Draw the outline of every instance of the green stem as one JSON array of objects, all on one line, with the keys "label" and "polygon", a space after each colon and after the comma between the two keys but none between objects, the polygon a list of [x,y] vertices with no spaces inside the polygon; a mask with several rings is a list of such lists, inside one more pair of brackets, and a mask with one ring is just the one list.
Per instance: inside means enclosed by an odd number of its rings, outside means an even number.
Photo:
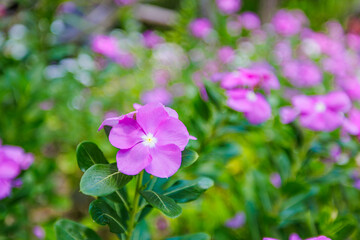
[{"label": "green stem", "polygon": [[133,203],[130,214],[130,218],[128,226],[128,231],[126,239],[129,240],[130,240],[136,223],[135,224],[136,217],[138,210],[138,208],[140,196],[139,192],[141,188],[143,176],[143,170],[136,178],[136,185]]}]

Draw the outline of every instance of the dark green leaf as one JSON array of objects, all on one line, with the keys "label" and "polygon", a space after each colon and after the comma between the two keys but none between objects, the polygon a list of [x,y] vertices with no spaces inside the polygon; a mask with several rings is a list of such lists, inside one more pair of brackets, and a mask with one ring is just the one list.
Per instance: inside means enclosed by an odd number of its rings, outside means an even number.
[{"label": "dark green leaf", "polygon": [[110,229],[111,232],[119,234],[125,232],[126,230],[126,219],[122,219],[117,215],[116,211],[109,206],[103,199],[98,199],[90,203],[89,210],[89,212],[93,220],[97,223],[101,225],[108,225]]},{"label": "dark green leaf", "polygon": [[194,180],[180,180],[176,182],[169,188],[168,188],[164,194],[165,195],[175,200],[175,202],[182,203],[183,203],[195,200],[205,191],[209,188],[214,184],[213,180],[209,178],[204,177]]},{"label": "dark green leaf", "polygon": [[194,234],[190,234],[182,236],[172,237],[173,238],[168,238],[165,240],[210,240],[211,238],[208,234],[204,233],[196,233]]},{"label": "dark green leaf", "polygon": [[102,152],[95,143],[84,141],[79,144],[76,151],[77,160],[79,168],[84,172],[89,168],[95,164],[107,164],[108,162],[104,156]]},{"label": "dark green leaf", "polygon": [[93,230],[73,221],[65,219],[59,219],[55,224],[55,228],[56,236],[57,240],[90,240],[88,239],[95,240],[101,240],[101,239]]},{"label": "dark green leaf", "polygon": [[182,153],[182,159],[181,166],[182,168],[187,167],[193,164],[198,159],[199,155],[194,151],[189,149],[185,149]]},{"label": "dark green leaf", "polygon": [[176,204],[174,200],[169,197],[162,195],[150,190],[145,190],[147,191],[142,191],[140,192],[141,194],[149,204],[163,212],[166,215],[173,218],[179,216],[182,212],[182,210],[180,206]]},{"label": "dark green leaf", "polygon": [[98,164],[94,165],[87,170],[82,177],[80,183],[80,191],[87,195],[100,196],[105,196],[110,194],[121,188],[129,182],[132,178],[132,176],[125,175],[118,171],[116,163],[111,164]]}]

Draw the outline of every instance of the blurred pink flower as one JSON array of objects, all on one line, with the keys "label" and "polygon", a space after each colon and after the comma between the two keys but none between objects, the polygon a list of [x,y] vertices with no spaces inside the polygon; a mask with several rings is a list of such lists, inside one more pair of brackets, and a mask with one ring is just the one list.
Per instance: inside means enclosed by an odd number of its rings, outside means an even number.
[{"label": "blurred pink flower", "polygon": [[181,164],[181,151],[183,151],[189,140],[190,136],[184,124],[177,118],[172,116],[175,111],[171,109],[171,115],[168,111],[161,103],[151,103],[140,107],[136,112],[136,118],[125,116],[114,125],[110,131],[109,140],[112,145],[120,149],[117,154],[116,158],[119,171],[129,175],[136,175],[144,169],[150,174],[158,177],[165,178],[172,176],[179,168]]},{"label": "blurred pink flower", "polygon": [[227,64],[232,62],[234,60],[235,54],[234,50],[230,47],[228,46],[224,46],[218,50],[218,58],[223,64]]},{"label": "blurred pink flower", "polygon": [[241,23],[242,27],[248,30],[252,30],[257,29],[261,27],[261,22],[259,17],[256,13],[250,12],[243,12],[238,18],[239,22]]},{"label": "blurred pink flower", "polygon": [[282,183],[280,174],[278,173],[274,173],[270,175],[270,181],[273,186],[277,188],[279,188],[280,187]]},{"label": "blurred pink flower", "polygon": [[126,52],[122,52],[120,53],[119,53],[115,56],[113,58],[114,61],[118,64],[124,68],[131,68],[135,66],[135,60],[134,56],[130,53]]},{"label": "blurred pink flower", "polygon": [[115,3],[121,6],[124,5],[131,5],[135,3],[136,3],[137,0],[115,0]]},{"label": "blurred pink flower", "polygon": [[355,77],[348,77],[346,78],[341,78],[337,79],[337,82],[348,95],[352,100],[360,100],[360,81]]},{"label": "blurred pink flower", "polygon": [[101,54],[107,57],[112,58],[117,56],[119,50],[118,45],[118,41],[115,37],[104,35],[97,35],[92,39],[91,46],[92,50],[97,53]]},{"label": "blurred pink flower", "polygon": [[39,239],[44,239],[45,237],[45,233],[44,229],[40,226],[35,226],[33,229],[33,233],[35,236],[36,237]]},{"label": "blurred pink flower", "polygon": [[274,48],[273,53],[277,62],[280,64],[281,64],[288,61],[292,59],[292,48],[290,42],[289,42],[285,40],[283,41],[281,41],[277,42]]},{"label": "blurred pink flower", "polygon": [[146,104],[149,103],[157,103],[157,102],[167,105],[171,104],[171,103],[173,99],[172,94],[164,88],[155,88],[155,89],[145,92],[142,94],[141,99],[142,103]]},{"label": "blurred pink flower", "polygon": [[216,3],[220,11],[225,14],[231,14],[235,13],[240,10],[241,4],[241,0],[216,0]]},{"label": "blurred pink flower", "polygon": [[[324,236],[320,236],[318,237],[308,238],[304,240],[331,240],[331,239]],[[289,240],[301,240],[301,239],[298,234],[294,233],[289,236]],[[278,240],[280,239],[268,238],[263,238],[263,240]]]},{"label": "blurred pink flower", "polygon": [[271,108],[269,104],[263,96],[259,93],[255,93],[251,90],[243,89],[235,89],[233,90],[229,90],[226,92],[228,97],[227,104],[230,108],[240,112],[243,112],[246,119],[252,124],[259,124],[264,122],[268,120],[271,116]]},{"label": "blurred pink flower", "polygon": [[354,108],[352,109],[351,109],[348,115],[348,118],[344,120],[343,127],[345,132],[351,135],[354,135],[358,137],[360,141],[360,110]]},{"label": "blurred pink flower", "polygon": [[301,31],[302,27],[306,20],[305,16],[301,13],[302,12],[297,11],[279,10],[275,15],[272,20],[272,23],[276,32],[281,35],[286,36],[292,36],[299,33]]},{"label": "blurred pink flower", "polygon": [[198,18],[191,22],[189,26],[191,32],[194,37],[204,39],[209,35],[212,30],[212,25],[210,21],[206,18]]},{"label": "blurred pink flower", "polygon": [[283,74],[292,84],[293,85],[297,87],[310,87],[318,85],[322,82],[323,78],[322,73],[320,69],[316,64],[309,60],[294,60],[292,61],[283,63],[283,69],[282,67]]},{"label": "blurred pink flower", "polygon": [[351,105],[351,101],[345,93],[341,92],[332,92],[325,95],[321,95],[309,96],[301,95],[293,97],[292,102],[294,108],[287,107],[280,109],[280,113],[281,121],[286,124],[293,121],[299,115],[301,125],[306,128],[316,131],[332,131],[336,129],[342,125],[344,121],[344,114],[350,110]]},{"label": "blurred pink flower", "polygon": [[147,30],[142,34],[143,38],[143,43],[145,47],[150,49],[154,48],[157,45],[164,42],[164,39],[155,33],[155,32],[151,30]]}]

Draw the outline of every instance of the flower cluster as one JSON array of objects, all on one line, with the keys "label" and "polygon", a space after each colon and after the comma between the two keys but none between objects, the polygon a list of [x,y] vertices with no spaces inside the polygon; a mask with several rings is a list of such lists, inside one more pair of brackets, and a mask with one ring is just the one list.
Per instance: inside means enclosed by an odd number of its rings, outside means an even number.
[{"label": "flower cluster", "polygon": [[21,147],[8,145],[3,145],[2,146],[0,142],[0,186],[1,184],[0,193],[0,199],[8,197],[11,193],[12,187],[20,187],[22,183],[20,179],[17,179],[22,170],[28,169],[33,162],[34,158],[31,153],[25,153]]}]

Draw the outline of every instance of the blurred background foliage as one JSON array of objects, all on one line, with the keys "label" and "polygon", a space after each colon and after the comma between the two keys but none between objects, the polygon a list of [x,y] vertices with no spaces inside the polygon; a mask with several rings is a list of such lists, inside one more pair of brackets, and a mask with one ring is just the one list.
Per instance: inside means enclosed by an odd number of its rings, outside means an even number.
[{"label": "blurred background foliage", "polygon": [[[118,115],[132,111],[132,104],[139,102],[141,93],[154,87],[151,78],[154,66],[151,50],[139,46],[140,33],[150,28],[161,32],[167,41],[179,44],[186,52],[202,44],[188,35],[188,25],[194,17],[207,16],[216,23],[220,45],[236,45],[236,39],[223,32],[225,17],[216,12],[214,0],[150,0],[139,3],[168,9],[178,18],[174,25],[153,24],[136,15],[138,8],[130,6],[119,7],[111,0],[74,1],[75,8],[69,14],[60,9],[64,1],[52,0],[2,0],[0,28],[0,137],[3,143],[21,146],[27,151],[36,154],[35,164],[23,174],[24,184],[21,189],[16,189],[11,198],[0,201],[0,239],[35,239],[31,229],[38,224],[45,228],[47,239],[54,239],[53,222],[61,216],[79,221],[99,231],[104,239],[115,239],[105,228],[94,225],[87,212],[90,199],[80,193],[78,185],[81,174],[76,165],[75,156],[76,145],[83,140],[95,141],[102,148],[109,160],[114,161],[116,150],[108,142],[104,133],[97,130],[106,113],[114,110]],[[201,100],[196,87],[192,85],[191,74],[199,67],[193,63],[184,63],[189,65],[175,74],[172,85],[177,87],[176,83],[185,83],[185,96],[176,99],[171,107],[177,110],[191,133],[200,139],[191,146],[199,151],[201,159],[195,168],[186,173],[190,177],[204,175],[216,179],[216,186],[207,192],[203,198],[190,204],[179,218],[170,220],[152,212],[149,226],[154,240],[200,230],[209,233],[216,239],[260,239],[266,233],[275,233],[274,237],[284,239],[293,231],[307,236],[321,233],[328,234],[335,239],[360,239],[360,205],[350,200],[359,199],[360,193],[350,185],[348,176],[355,163],[331,168],[318,161],[310,161],[297,169],[301,174],[295,179],[290,166],[296,162],[298,154],[314,154],[318,160],[326,150],[321,141],[331,143],[334,138],[325,133],[314,136],[310,131],[303,133],[294,125],[281,125],[276,117],[261,127],[249,126],[245,121],[239,122],[236,114],[229,112],[223,120],[224,112],[219,111],[216,100],[207,104]],[[353,0],[299,0],[267,1],[243,0],[242,11],[255,11],[266,22],[278,8],[302,9],[310,20],[311,27],[316,30],[322,29],[328,19],[338,19],[345,27],[347,19],[358,11],[360,2]],[[90,36],[95,33],[105,33],[112,30],[112,34],[125,38],[124,43],[139,60],[135,69],[124,69],[110,62],[106,68],[98,69],[97,55],[92,52],[89,46]],[[247,217],[247,226],[236,230],[224,226],[225,221],[243,210]],[[288,179],[285,185],[278,189],[270,185],[269,176],[276,168],[284,180]],[[310,153],[292,151],[313,142],[314,137],[318,145],[313,144]],[[348,150],[353,159],[359,147],[354,143],[349,143]],[[337,200],[344,197],[349,201]]]}]

